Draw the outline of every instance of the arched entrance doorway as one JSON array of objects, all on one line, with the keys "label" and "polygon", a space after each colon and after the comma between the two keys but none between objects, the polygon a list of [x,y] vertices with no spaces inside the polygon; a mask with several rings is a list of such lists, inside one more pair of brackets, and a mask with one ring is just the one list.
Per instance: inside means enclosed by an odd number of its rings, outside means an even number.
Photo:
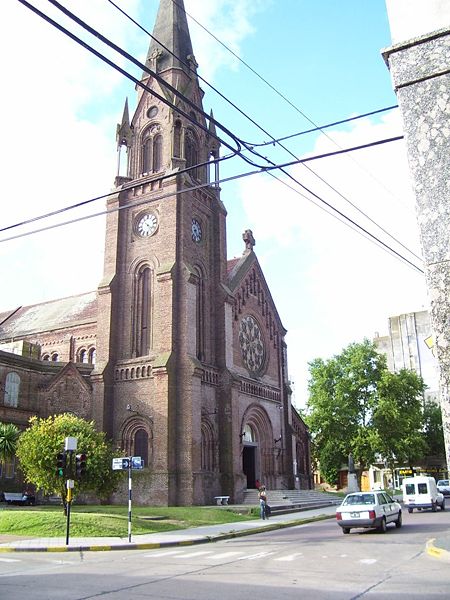
[{"label": "arched entrance doorway", "polygon": [[242,470],[246,479],[246,483],[247,489],[256,488],[255,484],[257,479],[263,482],[267,485],[271,480],[273,473],[273,458],[271,450],[272,432],[272,426],[269,418],[264,409],[257,405],[252,405],[247,409],[242,422],[242,442],[243,446],[242,457]]},{"label": "arched entrance doorway", "polygon": [[242,456],[242,468],[247,481],[246,484],[248,488],[254,488],[257,477],[256,473],[257,445],[253,428],[248,423],[243,430],[243,444],[244,446]]}]

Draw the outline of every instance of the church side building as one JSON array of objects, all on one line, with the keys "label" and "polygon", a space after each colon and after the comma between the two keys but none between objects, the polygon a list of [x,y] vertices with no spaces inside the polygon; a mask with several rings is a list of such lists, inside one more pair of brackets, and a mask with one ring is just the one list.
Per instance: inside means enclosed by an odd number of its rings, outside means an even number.
[{"label": "church side building", "polygon": [[[117,128],[117,141],[122,160],[126,156],[127,172],[117,176],[115,190],[108,203],[103,277],[96,292],[14,310],[0,315],[0,380],[4,398],[0,419],[25,427],[30,414],[46,415],[69,411],[94,421],[127,455],[142,456],[145,467],[136,478],[134,496],[137,503],[168,505],[210,504],[217,495],[229,495],[232,502],[241,502],[247,489],[254,488],[257,478],[270,489],[311,487],[308,430],[291,404],[284,328],[254,250],[255,242],[251,229],[243,233],[243,255],[227,261],[226,240],[226,213],[217,183],[220,145],[213,119],[205,113],[183,1],[161,0],[141,84],[137,88],[137,104],[131,120],[126,101],[122,121]],[[126,489],[118,491],[114,500],[123,500]]]}]

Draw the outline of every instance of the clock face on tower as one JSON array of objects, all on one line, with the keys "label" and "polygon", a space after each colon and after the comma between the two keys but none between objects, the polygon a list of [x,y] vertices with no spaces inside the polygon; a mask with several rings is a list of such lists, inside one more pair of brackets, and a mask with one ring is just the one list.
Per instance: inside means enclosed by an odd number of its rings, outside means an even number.
[{"label": "clock face on tower", "polygon": [[239,341],[243,362],[249,372],[256,374],[261,371],[264,365],[265,355],[265,348],[262,334],[258,324],[252,316],[246,316],[241,321],[239,331]]},{"label": "clock face on tower", "polygon": [[158,222],[156,215],[153,213],[145,213],[138,218],[136,226],[136,231],[140,237],[148,237],[154,234],[157,230]]},{"label": "clock face on tower", "polygon": [[199,243],[202,239],[202,230],[201,225],[197,219],[192,219],[191,231],[192,233],[192,240],[195,242]]}]

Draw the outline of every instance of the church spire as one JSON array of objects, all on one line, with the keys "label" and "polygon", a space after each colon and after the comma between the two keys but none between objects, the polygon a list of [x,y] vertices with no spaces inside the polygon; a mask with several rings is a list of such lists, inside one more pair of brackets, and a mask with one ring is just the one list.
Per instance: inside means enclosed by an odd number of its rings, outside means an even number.
[{"label": "church spire", "polygon": [[[197,67],[193,53],[192,45],[183,0],[160,0],[158,12],[153,32],[154,39],[151,40],[146,62],[146,66],[159,72],[163,71],[170,68],[179,68],[185,71],[186,74],[190,75],[189,68],[194,69]],[[146,72],[143,77],[147,77]]]}]

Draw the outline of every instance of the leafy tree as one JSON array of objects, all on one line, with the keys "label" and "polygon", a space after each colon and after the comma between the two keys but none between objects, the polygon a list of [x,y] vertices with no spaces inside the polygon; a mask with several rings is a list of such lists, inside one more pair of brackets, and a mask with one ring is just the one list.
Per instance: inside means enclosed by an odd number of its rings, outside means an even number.
[{"label": "leafy tree", "polygon": [[66,478],[58,475],[56,467],[57,455],[64,450],[64,441],[66,437],[77,437],[77,453],[85,453],[87,457],[86,475],[81,480],[75,480],[74,495],[81,492],[92,492],[101,497],[106,497],[116,488],[119,474],[111,469],[113,454],[112,446],[105,440],[105,434],[96,430],[94,424],[71,414],[61,414],[42,419],[33,416],[30,420],[30,426],[20,436],[17,447],[17,454],[26,481],[33,484],[47,494],[61,495],[65,507],[66,504]]},{"label": "leafy tree", "polygon": [[328,360],[316,359],[310,363],[309,397],[305,419],[310,429],[313,441],[313,452],[327,481],[335,483],[338,472],[347,461],[350,451],[358,470],[358,478],[373,463],[379,454],[393,466],[395,461],[409,462],[423,455],[425,447],[423,442],[421,401],[425,385],[414,372],[404,370],[399,373],[390,373],[387,368],[385,356],[378,353],[374,344],[367,339],[360,343],[352,343],[339,354]]},{"label": "leafy tree", "polygon": [[16,452],[17,443],[20,433],[18,427],[11,423],[0,423],[0,461],[6,461],[14,456]]},{"label": "leafy tree", "polygon": [[384,372],[378,386],[378,402],[373,414],[373,422],[378,434],[379,443],[378,447],[380,453],[393,472],[396,463],[402,463],[411,465],[426,454],[426,444],[422,433],[423,421],[423,396],[425,385],[421,377],[412,371],[402,369],[398,373]]},{"label": "leafy tree", "polygon": [[443,431],[441,406],[439,404],[431,400],[427,400],[424,404],[423,413],[424,420],[423,433],[428,455],[432,456],[445,457],[445,447]]},{"label": "leafy tree", "polygon": [[377,435],[372,425],[372,418],[377,396],[377,386],[386,367],[385,357],[377,353],[374,344],[366,340],[364,342],[351,344],[340,354],[328,360],[317,359],[310,364],[309,396],[306,419],[312,435],[314,452],[322,467],[322,461],[334,469],[340,469],[343,463],[347,463],[349,453],[352,453],[355,464],[359,466],[358,477],[374,461],[377,450]]}]

